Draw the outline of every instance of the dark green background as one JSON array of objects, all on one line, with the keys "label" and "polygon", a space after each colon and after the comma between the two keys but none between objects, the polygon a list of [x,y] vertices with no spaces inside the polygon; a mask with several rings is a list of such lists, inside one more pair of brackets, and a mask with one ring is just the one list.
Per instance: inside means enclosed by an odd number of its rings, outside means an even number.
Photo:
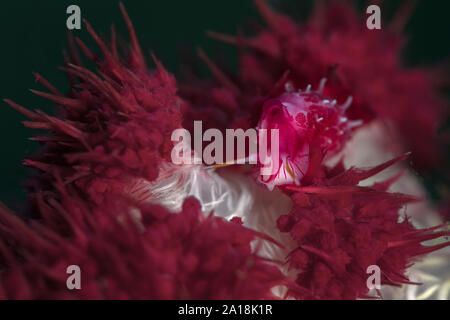
[{"label": "dark green background", "polygon": [[[51,104],[29,92],[28,88],[42,88],[34,80],[32,72],[38,72],[63,91],[67,86],[66,76],[56,68],[63,65],[62,51],[66,46],[66,7],[71,4],[78,4],[81,8],[82,17],[90,21],[98,32],[109,34],[109,26],[114,23],[118,32],[126,38],[125,29],[116,0],[80,0],[76,1],[56,0],[52,1],[16,0],[2,3],[0,7],[0,63],[1,67],[0,88],[0,98],[10,98],[21,104],[30,108],[38,108],[51,112]],[[217,45],[204,35],[204,30],[213,30],[235,34],[237,26],[246,24],[249,18],[259,20],[251,0],[176,0],[156,0],[136,1],[129,0],[124,2],[136,28],[139,39],[143,47],[153,50],[168,69],[176,74],[180,71],[180,48],[200,46],[213,55],[217,55]],[[20,163],[24,158],[37,149],[37,144],[27,139],[33,134],[33,130],[25,129],[20,123],[25,118],[0,101],[0,136],[1,148],[0,171],[0,200],[14,207],[19,207],[26,197],[22,185],[29,171]],[[408,63],[431,65],[449,56],[450,51],[449,35],[450,27],[450,1],[421,0],[407,29],[410,39],[405,56]],[[299,0],[270,1],[275,6],[295,17],[300,18],[306,15],[311,5],[311,1]],[[226,46],[219,46],[219,53],[229,61],[232,67],[236,60],[236,53],[233,48]],[[389,5],[382,11],[383,19],[388,18],[399,4],[399,1],[384,1]],[[84,28],[75,33],[92,47],[96,48]],[[358,6],[362,9],[362,1]]]}]

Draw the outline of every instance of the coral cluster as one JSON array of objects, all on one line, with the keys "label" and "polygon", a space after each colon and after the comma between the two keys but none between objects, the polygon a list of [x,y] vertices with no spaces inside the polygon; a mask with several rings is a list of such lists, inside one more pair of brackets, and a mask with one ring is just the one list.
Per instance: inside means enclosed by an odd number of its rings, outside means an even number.
[{"label": "coral cluster", "polygon": [[[400,140],[395,143],[402,145],[403,152],[412,151],[413,164],[418,168],[428,168],[443,163],[442,144],[444,138],[437,135],[437,131],[442,122],[446,105],[436,92],[438,79],[437,72],[423,68],[406,68],[402,62],[402,49],[406,41],[402,31],[412,4],[406,1],[389,24],[380,30],[370,30],[365,26],[364,15],[359,14],[351,3],[346,1],[330,1],[326,6],[318,0],[315,10],[306,21],[298,24],[288,17],[274,11],[262,0],[254,1],[269,27],[263,29],[256,35],[248,38],[241,36],[235,37],[214,32],[208,33],[214,38],[241,47],[239,80],[247,94],[253,88],[253,96],[256,89],[268,93],[285,72],[289,71],[289,78],[294,88],[304,88],[309,84],[318,83],[325,76],[328,80],[324,88],[325,94],[335,98],[342,105],[350,95],[354,98],[348,112],[351,119],[369,121],[381,118],[388,126],[387,130],[392,134],[397,134]],[[218,95],[223,104],[225,94]],[[253,111],[253,107],[249,104],[246,109]],[[415,134],[420,127],[420,135]]]},{"label": "coral cluster", "polygon": [[[243,226],[237,218],[229,222],[211,215],[204,217],[197,199],[187,198],[179,214],[173,214],[161,207],[149,204],[136,204],[124,198],[108,197],[101,206],[92,206],[68,191],[60,201],[52,197],[39,196],[37,200],[39,211],[44,221],[25,223],[4,207],[0,207],[2,267],[9,267],[0,276],[0,297],[4,299],[204,299],[265,299],[276,298],[270,291],[275,286],[289,284],[277,267],[268,264],[260,257],[251,251],[251,241],[264,236]],[[82,271],[82,290],[67,291],[66,282],[66,268],[70,265],[78,265]]]},{"label": "coral cluster", "polygon": [[[330,168],[325,160],[341,151],[355,129],[376,118],[391,122],[420,165],[429,165],[441,160],[434,134],[443,103],[434,93],[430,73],[401,67],[399,57],[399,47],[403,39],[397,29],[367,34],[352,7],[336,3],[318,8],[308,21],[300,25],[270,9],[262,0],[256,0],[256,4],[270,28],[251,39],[212,34],[216,38],[245,47],[239,74],[232,80],[200,50],[200,55],[219,81],[182,83],[182,93],[178,94],[176,81],[155,57],[156,71],[148,68],[129,18],[122,4],[121,9],[130,34],[131,43],[124,59],[117,51],[114,30],[107,45],[86,21],[86,27],[101,49],[103,57],[97,56],[78,38],[78,48],[99,67],[94,73],[83,66],[71,38],[71,56],[65,69],[72,81],[71,91],[65,96],[38,74],[37,79],[52,93],[34,92],[60,105],[57,117],[29,110],[10,100],[5,101],[29,118],[24,124],[29,127],[50,130],[50,134],[34,138],[44,144],[42,152],[24,163],[41,170],[41,175],[33,179],[31,196],[32,219],[22,219],[2,205],[0,212],[0,297],[12,299],[80,298],[133,299],[261,299],[284,298],[313,299],[352,299],[368,297],[366,267],[377,264],[382,271],[382,284],[394,286],[410,282],[404,273],[418,257],[446,246],[448,242],[425,246],[422,242],[450,235],[443,225],[417,231],[406,215],[399,221],[399,210],[417,198],[387,191],[398,176],[365,188],[357,185],[408,156],[402,156],[370,169],[344,168],[342,161]],[[292,201],[291,211],[279,212],[276,223],[253,230],[245,225],[252,217],[224,219],[202,209],[202,203],[192,198],[184,198],[182,208],[176,213],[152,203],[152,181],[162,188],[173,145],[171,134],[174,129],[192,126],[192,120],[204,120],[208,127],[280,129],[280,166],[273,176],[260,178],[260,187],[285,193]],[[83,271],[82,290],[66,290],[67,265],[78,264]],[[270,243],[275,250],[290,252],[283,257],[263,257],[259,251],[261,243]],[[406,140],[417,125],[423,129],[425,139]],[[272,239],[279,230],[291,239],[283,244]],[[212,170],[201,165],[191,170]],[[318,90],[311,90],[310,84],[319,84]],[[204,189],[214,190],[216,186],[212,183]],[[246,174],[238,170],[232,174]]]}]

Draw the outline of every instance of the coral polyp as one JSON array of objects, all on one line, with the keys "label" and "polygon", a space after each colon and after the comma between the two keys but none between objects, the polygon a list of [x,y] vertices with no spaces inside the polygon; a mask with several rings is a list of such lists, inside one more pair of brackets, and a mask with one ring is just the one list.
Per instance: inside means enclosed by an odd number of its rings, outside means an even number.
[{"label": "coral polyp", "polygon": [[[337,105],[336,101],[326,97],[319,91],[311,91],[310,84],[304,91],[300,90],[296,92],[287,92],[276,98],[270,99],[263,104],[261,117],[258,124],[258,129],[278,129],[280,138],[279,146],[271,146],[279,149],[279,168],[272,176],[261,176],[261,181],[273,189],[273,186],[294,183],[299,184],[301,180],[308,172],[311,156],[316,160],[334,154],[340,150],[349,136],[352,128],[357,126],[360,122],[356,121],[350,121],[345,115],[345,110],[351,105],[351,98],[343,105]],[[286,85],[288,90],[292,90],[288,81]],[[325,79],[320,83],[324,84]]]}]

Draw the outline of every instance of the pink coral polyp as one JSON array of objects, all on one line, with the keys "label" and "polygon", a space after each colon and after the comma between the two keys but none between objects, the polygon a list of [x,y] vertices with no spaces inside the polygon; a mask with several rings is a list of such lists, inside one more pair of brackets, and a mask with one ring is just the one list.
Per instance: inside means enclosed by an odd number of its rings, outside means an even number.
[{"label": "pink coral polyp", "polygon": [[323,156],[333,154],[341,149],[351,130],[358,123],[354,121],[349,121],[345,115],[345,110],[351,102],[351,98],[344,106],[338,106],[335,100],[327,99],[321,92],[311,91],[308,87],[307,91],[287,92],[275,99],[270,99],[264,103],[261,117],[257,129],[279,129],[279,146],[270,145],[279,148],[279,168],[272,176],[261,176],[260,180],[272,189],[274,186],[293,183],[299,184],[302,178],[307,174],[310,160],[310,145],[314,145],[314,149],[319,149]]}]

